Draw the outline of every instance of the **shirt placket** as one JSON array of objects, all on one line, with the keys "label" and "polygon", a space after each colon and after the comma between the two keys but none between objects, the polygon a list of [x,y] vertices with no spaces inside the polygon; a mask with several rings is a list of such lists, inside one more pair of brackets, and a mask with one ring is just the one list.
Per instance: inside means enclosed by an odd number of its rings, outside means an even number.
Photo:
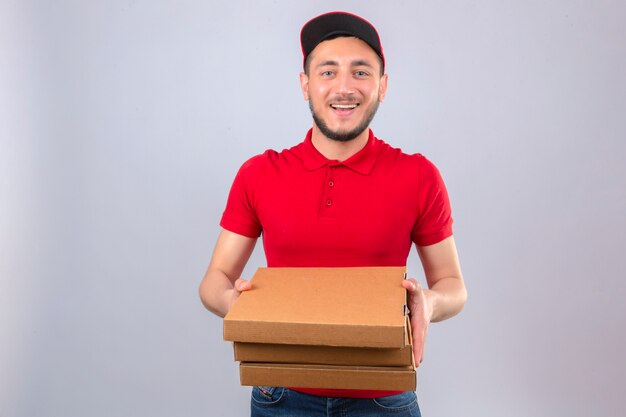
[{"label": "shirt placket", "polygon": [[337,179],[340,165],[336,164],[329,164],[326,168],[326,173],[324,181],[323,190],[320,206],[320,218],[335,218],[337,207]]}]

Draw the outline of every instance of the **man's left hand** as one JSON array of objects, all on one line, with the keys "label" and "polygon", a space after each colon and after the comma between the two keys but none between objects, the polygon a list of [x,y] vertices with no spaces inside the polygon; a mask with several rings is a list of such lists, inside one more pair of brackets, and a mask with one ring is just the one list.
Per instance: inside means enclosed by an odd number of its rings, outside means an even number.
[{"label": "man's left hand", "polygon": [[427,334],[428,326],[431,320],[433,313],[433,306],[429,298],[428,290],[422,288],[420,284],[417,280],[411,278],[403,281],[403,285],[406,289],[408,293],[408,306],[410,313],[410,317],[413,345],[413,353],[415,361],[415,366],[418,368],[423,359],[424,349]]}]

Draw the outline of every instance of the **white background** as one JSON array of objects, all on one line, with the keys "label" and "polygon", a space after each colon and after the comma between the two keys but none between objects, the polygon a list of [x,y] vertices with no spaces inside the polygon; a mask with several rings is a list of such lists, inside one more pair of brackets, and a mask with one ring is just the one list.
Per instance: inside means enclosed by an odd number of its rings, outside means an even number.
[{"label": "white background", "polygon": [[[282,149],[300,142],[312,121],[297,84],[301,63],[298,34],[303,23],[319,13],[340,9],[363,15],[378,27],[388,61],[389,91],[372,128],[379,137],[410,153],[421,152],[438,165],[448,186],[454,209],[455,233],[470,297],[461,316],[432,326],[417,393],[424,416],[623,416],[626,271],[623,252],[626,247],[626,75],[626,5],[618,1],[269,1],[58,1],[1,1],[0,16],[0,417],[157,416],[247,416],[250,388],[240,387],[230,345],[222,340],[221,320],[204,310],[196,291],[209,260],[225,201],[234,174],[244,160],[268,148]],[[245,274],[265,264],[260,244]],[[408,263],[413,276],[422,277],[418,259],[413,254]]]}]

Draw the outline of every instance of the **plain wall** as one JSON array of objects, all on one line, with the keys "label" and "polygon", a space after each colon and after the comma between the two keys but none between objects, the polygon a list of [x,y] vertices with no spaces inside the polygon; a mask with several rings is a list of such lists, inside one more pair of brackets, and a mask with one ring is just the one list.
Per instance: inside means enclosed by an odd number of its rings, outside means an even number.
[{"label": "plain wall", "polygon": [[[626,76],[626,4],[618,1],[317,1],[59,1],[4,1],[0,2],[0,417],[155,416],[247,416],[250,388],[240,386],[230,344],[222,341],[221,320],[204,310],[196,293],[219,229],[218,224],[233,176],[243,161],[267,148],[283,149],[301,141],[312,120],[297,83],[302,62],[298,36],[302,24],[319,13],[340,9],[362,14],[379,28],[388,62],[389,91],[372,126],[377,136],[410,153],[422,152],[439,167],[449,188],[454,210],[456,238],[470,298],[460,316],[431,326],[424,363],[419,369],[418,395],[424,416],[622,416],[626,279],[623,250],[626,246]],[[265,264],[260,243],[245,273]],[[418,258],[413,254],[408,263],[411,275],[422,278]]]}]

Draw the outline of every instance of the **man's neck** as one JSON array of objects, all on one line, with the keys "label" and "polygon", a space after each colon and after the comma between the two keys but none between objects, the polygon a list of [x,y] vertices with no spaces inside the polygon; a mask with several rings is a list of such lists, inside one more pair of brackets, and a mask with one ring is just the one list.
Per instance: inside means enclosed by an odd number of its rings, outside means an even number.
[{"label": "man's neck", "polygon": [[345,161],[365,147],[368,141],[369,135],[369,129],[365,129],[359,136],[352,140],[343,142],[331,139],[327,137],[314,125],[313,126],[311,140],[314,147],[325,157],[330,160]]}]

